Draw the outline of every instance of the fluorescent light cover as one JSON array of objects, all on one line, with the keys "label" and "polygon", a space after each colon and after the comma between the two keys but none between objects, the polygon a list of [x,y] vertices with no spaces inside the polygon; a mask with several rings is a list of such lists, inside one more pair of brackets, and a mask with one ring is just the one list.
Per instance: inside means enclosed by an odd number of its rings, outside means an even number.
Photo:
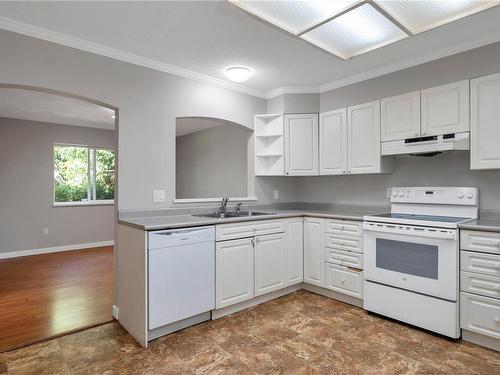
[{"label": "fluorescent light cover", "polygon": [[290,32],[296,35],[305,30],[339,13],[353,5],[359,2],[359,0],[277,0],[270,1],[254,0],[229,0],[234,4],[262,19],[272,24]]},{"label": "fluorescent light cover", "polygon": [[250,77],[253,73],[251,69],[247,67],[241,66],[232,66],[225,69],[225,74],[231,81],[238,82],[243,82],[249,79]]},{"label": "fluorescent light cover", "polygon": [[388,13],[414,34],[419,33],[434,28],[500,4],[500,1],[470,0],[438,0],[414,1],[376,0],[375,2]]},{"label": "fluorescent light cover", "polygon": [[302,38],[340,57],[346,59],[392,43],[408,37],[404,32],[368,3],[363,5],[340,16],[302,35]]}]

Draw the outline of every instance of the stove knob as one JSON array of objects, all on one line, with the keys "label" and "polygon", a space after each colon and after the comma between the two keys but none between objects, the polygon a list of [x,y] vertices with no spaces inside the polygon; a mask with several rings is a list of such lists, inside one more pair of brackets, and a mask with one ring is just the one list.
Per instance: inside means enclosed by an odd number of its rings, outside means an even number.
[{"label": "stove knob", "polygon": [[470,199],[472,199],[474,195],[473,194],[470,190],[467,194],[467,198]]},{"label": "stove knob", "polygon": [[402,191],[399,192],[399,197],[404,197],[404,192]]},{"label": "stove knob", "polygon": [[464,193],[461,191],[457,193],[457,198],[462,199],[464,198]]},{"label": "stove knob", "polygon": [[395,190],[393,190],[392,195],[393,197],[397,197],[398,196],[398,192]]}]

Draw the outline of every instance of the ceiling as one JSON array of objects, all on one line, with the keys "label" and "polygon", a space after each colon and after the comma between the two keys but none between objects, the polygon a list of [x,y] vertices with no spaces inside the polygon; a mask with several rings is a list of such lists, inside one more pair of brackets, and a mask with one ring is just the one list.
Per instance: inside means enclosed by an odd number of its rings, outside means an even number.
[{"label": "ceiling", "polygon": [[[347,60],[343,60],[253,16],[226,1],[110,2],[0,2],[0,28],[14,31],[180,75],[225,86],[235,90],[262,97],[269,97],[288,92],[320,92],[384,74],[484,45],[500,41],[500,7],[496,7]],[[247,65],[256,72],[244,85],[229,83],[222,72],[228,65]]]},{"label": "ceiling", "polygon": [[34,121],[95,128],[114,130],[115,126],[115,121],[112,117],[114,114],[114,110],[100,106],[96,104],[78,99],[37,91],[13,88],[0,88],[0,117]]}]

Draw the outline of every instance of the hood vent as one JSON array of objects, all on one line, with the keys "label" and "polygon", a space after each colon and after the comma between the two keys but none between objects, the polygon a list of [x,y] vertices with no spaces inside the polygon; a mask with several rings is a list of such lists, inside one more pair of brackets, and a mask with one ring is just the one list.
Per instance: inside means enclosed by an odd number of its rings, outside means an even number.
[{"label": "hood vent", "polygon": [[394,141],[382,142],[382,156],[399,155],[403,155],[424,156],[429,157],[437,155],[441,153],[460,150],[469,150],[469,132],[465,132],[461,133],[456,133],[434,136],[420,137]]}]

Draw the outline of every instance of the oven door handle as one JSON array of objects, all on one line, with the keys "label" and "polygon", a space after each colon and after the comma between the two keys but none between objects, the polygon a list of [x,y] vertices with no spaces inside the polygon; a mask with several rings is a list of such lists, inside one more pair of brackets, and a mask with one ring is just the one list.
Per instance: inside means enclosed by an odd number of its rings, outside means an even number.
[{"label": "oven door handle", "polygon": [[431,238],[453,240],[457,240],[457,230],[452,229],[436,228],[420,227],[416,226],[393,224],[385,224],[374,222],[363,222],[363,230],[368,231],[383,233],[406,235],[413,236],[417,236],[427,238]]}]

